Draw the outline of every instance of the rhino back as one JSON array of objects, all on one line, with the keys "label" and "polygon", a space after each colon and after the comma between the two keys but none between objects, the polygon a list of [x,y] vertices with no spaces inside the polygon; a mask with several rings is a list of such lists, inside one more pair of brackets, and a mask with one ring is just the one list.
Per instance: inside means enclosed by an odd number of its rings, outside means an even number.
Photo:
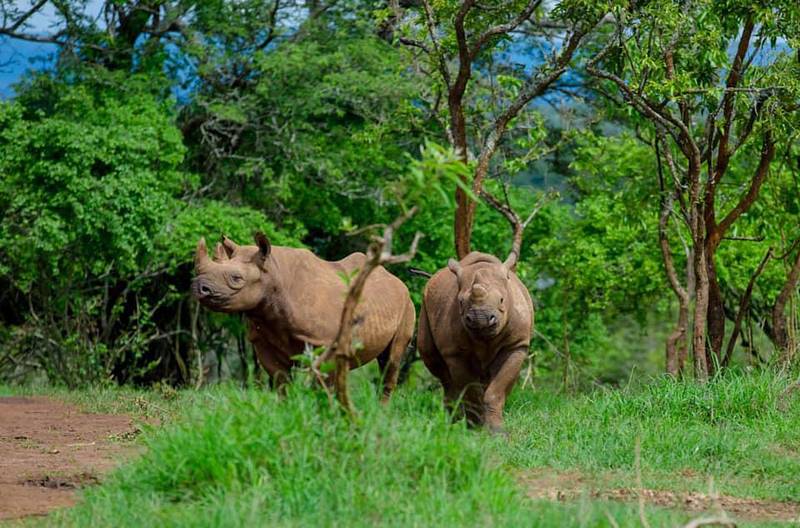
[{"label": "rhino back", "polygon": [[[351,275],[364,264],[366,258],[363,253],[354,253],[339,261],[331,262],[323,260],[306,250],[297,250],[289,248],[274,248],[280,276],[282,297],[276,301],[284,306],[285,324],[288,330],[301,340],[317,345],[329,344],[335,337],[339,324],[345,297],[348,289],[343,274]],[[365,349],[379,348],[378,353],[389,344],[410,300],[408,291],[403,282],[380,266],[368,278],[357,313],[363,320],[358,332]]]}]

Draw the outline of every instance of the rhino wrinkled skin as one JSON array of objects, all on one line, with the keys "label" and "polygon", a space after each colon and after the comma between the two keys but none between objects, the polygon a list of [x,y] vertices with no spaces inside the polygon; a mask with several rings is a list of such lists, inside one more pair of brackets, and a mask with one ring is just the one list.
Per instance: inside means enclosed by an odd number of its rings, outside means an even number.
[{"label": "rhino wrinkled skin", "polygon": [[[248,324],[248,338],[253,344],[259,361],[267,371],[274,385],[280,386],[288,377],[296,355],[302,354],[306,345],[327,346],[333,341],[337,333],[347,288],[341,274],[351,274],[365,263],[366,256],[362,253],[354,253],[339,261],[333,262],[324,261],[305,249],[272,246],[262,233],[256,235],[257,245],[238,245],[226,237],[215,249],[214,257],[210,259],[204,238],[198,242],[195,258],[196,276],[192,284],[192,292],[199,302],[211,310],[230,313],[245,313]],[[361,344],[352,368],[365,364],[377,358],[384,375],[384,398],[388,398],[396,384],[400,364],[413,333],[416,312],[403,282],[382,267],[377,267],[368,278],[355,315],[360,321],[355,330],[355,340]]]},{"label": "rhino wrinkled skin", "polygon": [[504,263],[492,255],[473,251],[458,262],[451,259],[447,268],[440,270],[432,276],[425,288],[420,315],[417,344],[420,356],[431,373],[442,382],[446,404],[452,408],[458,401],[472,424],[483,424],[492,432],[503,432],[503,409],[507,395],[518,377],[523,361],[527,357],[533,324],[533,305],[528,291],[513,271],[516,257],[513,253]]}]

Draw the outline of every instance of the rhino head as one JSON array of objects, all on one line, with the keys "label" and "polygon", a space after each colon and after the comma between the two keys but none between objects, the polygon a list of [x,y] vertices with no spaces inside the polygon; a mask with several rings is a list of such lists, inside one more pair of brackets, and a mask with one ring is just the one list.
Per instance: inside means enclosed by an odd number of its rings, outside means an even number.
[{"label": "rhino head", "polygon": [[495,262],[482,262],[480,266],[474,265],[463,266],[457,261],[451,258],[448,263],[449,270],[456,275],[458,286],[458,300],[460,316],[463,325],[467,331],[479,338],[488,339],[495,337],[505,328],[508,320],[510,297],[509,288],[511,275],[516,259],[513,253],[505,263]]},{"label": "rhino head", "polygon": [[256,246],[239,246],[226,237],[216,245],[213,259],[209,256],[205,240],[201,238],[198,243],[195,256],[195,267],[196,275],[192,284],[192,292],[199,302],[211,310],[231,313],[253,310],[263,301],[270,286],[270,275],[268,271],[271,248],[270,242],[264,234],[259,232],[255,236]]}]

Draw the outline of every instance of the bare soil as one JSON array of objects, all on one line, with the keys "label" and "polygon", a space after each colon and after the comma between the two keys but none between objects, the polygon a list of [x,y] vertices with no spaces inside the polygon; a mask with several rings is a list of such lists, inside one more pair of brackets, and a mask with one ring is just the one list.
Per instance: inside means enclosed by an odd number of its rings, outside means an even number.
[{"label": "bare soil", "polygon": [[716,514],[721,511],[735,519],[800,523],[800,502],[783,502],[719,495],[713,496],[696,492],[680,492],[665,490],[626,488],[606,488],[600,483],[577,472],[566,472],[560,473],[542,469],[530,471],[519,474],[518,479],[523,486],[528,496],[533,499],[567,501],[585,496],[596,499],[629,502],[634,502],[643,499],[646,504],[680,509],[692,512],[710,512]]},{"label": "bare soil", "polygon": [[0,397],[0,520],[35,515],[44,515],[54,509],[71,505],[76,501],[76,490],[84,486],[97,483],[102,475],[114,467],[122,458],[132,455],[137,449],[127,441],[138,433],[130,417],[122,415],[87,414],[68,404],[41,397]]}]

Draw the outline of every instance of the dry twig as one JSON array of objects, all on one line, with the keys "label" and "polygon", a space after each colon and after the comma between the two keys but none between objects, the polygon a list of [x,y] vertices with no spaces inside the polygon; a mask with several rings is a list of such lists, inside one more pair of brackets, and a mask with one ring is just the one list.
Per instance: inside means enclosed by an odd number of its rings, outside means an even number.
[{"label": "dry twig", "polygon": [[505,192],[505,203],[500,202],[497,198],[481,187],[478,191],[478,195],[482,197],[490,206],[502,214],[510,223],[513,231],[512,248],[511,252],[514,254],[513,260],[508,267],[513,271],[521,255],[522,237],[524,231],[533,219],[541,210],[546,205],[551,201],[560,195],[556,192],[548,192],[539,199],[526,219],[523,222],[520,217],[512,207],[511,207],[507,192]]},{"label": "dry twig", "polygon": [[323,379],[320,369],[323,363],[333,360],[336,366],[333,375],[334,387],[337,399],[348,415],[353,416],[354,410],[349,395],[347,381],[348,373],[355,360],[355,350],[353,344],[354,332],[360,321],[355,313],[368,277],[377,267],[387,264],[396,264],[410,261],[415,256],[421,233],[417,232],[407,252],[400,255],[393,255],[392,250],[394,232],[406,221],[418,211],[416,205],[383,229],[382,237],[374,236],[369,246],[365,263],[350,284],[343,308],[338,332],[333,342],[312,363],[312,371],[319,381]]}]

